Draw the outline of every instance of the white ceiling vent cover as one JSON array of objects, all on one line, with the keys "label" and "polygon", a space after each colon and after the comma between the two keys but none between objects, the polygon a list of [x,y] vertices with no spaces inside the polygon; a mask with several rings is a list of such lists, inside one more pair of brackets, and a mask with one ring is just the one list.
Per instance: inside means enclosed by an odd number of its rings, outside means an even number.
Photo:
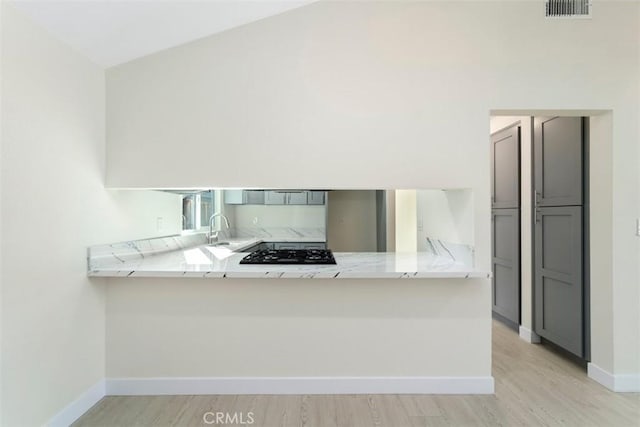
[{"label": "white ceiling vent cover", "polygon": [[546,18],[572,18],[576,19],[585,18],[591,18],[592,6],[591,0],[546,0],[545,8]]}]

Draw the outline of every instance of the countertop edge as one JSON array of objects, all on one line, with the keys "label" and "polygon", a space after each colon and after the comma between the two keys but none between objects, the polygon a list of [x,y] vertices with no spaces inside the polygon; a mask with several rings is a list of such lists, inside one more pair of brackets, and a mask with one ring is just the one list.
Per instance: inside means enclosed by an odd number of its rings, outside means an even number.
[{"label": "countertop edge", "polygon": [[333,280],[350,279],[448,279],[491,279],[491,273],[482,271],[464,272],[359,272],[324,273],[320,272],[284,272],[280,271],[260,272],[200,272],[178,271],[140,271],[132,270],[106,271],[96,270],[88,273],[88,277],[119,278],[172,278],[217,279],[329,279]]}]

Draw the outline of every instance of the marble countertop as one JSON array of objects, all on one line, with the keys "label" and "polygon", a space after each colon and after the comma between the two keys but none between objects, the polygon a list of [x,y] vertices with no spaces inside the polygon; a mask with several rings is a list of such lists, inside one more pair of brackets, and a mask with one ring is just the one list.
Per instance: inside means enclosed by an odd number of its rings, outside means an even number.
[{"label": "marble countertop", "polygon": [[[234,252],[232,247],[202,245],[198,247],[155,255],[136,260],[123,262],[109,266],[102,266],[89,271],[89,276],[114,277],[184,277],[207,278],[329,278],[334,279],[363,278],[488,278],[490,273],[479,271],[446,258],[426,253],[334,253],[337,265],[242,265],[238,263],[247,253]],[[240,246],[246,243],[236,242]]]},{"label": "marble countertop", "polygon": [[235,230],[233,237],[220,236],[220,240],[229,243],[224,245],[207,245],[205,234],[197,234],[138,240],[91,247],[88,251],[88,275],[96,277],[182,277],[205,278],[317,278],[321,279],[376,278],[489,278],[491,273],[473,269],[473,247],[428,239],[430,251],[414,253],[375,252],[367,253],[333,252],[337,265],[240,265],[240,261],[247,253],[242,251],[258,243],[274,241],[303,242],[324,241],[324,229],[285,229],[254,229],[244,232]]}]

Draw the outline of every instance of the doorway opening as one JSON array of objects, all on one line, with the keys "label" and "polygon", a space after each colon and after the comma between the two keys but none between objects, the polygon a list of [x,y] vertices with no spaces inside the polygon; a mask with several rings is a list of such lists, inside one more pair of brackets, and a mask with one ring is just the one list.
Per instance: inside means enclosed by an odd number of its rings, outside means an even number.
[{"label": "doorway opening", "polygon": [[[611,169],[606,162],[611,159],[612,135],[612,112],[600,110],[545,111],[535,110],[497,110],[490,113],[492,233],[492,305],[494,318],[516,330],[521,338],[530,343],[542,343],[584,366],[590,361],[593,345],[606,345],[592,329],[594,307],[600,317],[599,305],[607,302],[597,298],[611,293],[611,282],[599,282],[596,288],[592,288],[592,277],[610,273],[611,264],[600,260],[610,260],[606,247],[596,247],[591,243],[604,237],[607,229],[611,232],[611,224],[603,214],[603,206],[611,206],[611,196],[602,185],[593,190],[592,182],[610,182]],[[597,321],[612,322],[610,318]],[[595,264],[590,261],[597,258],[599,262]]]}]

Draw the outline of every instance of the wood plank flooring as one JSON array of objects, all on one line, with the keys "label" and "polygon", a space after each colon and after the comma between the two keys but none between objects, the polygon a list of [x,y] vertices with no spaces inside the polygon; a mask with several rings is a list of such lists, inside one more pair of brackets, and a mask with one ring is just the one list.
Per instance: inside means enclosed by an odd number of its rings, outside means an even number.
[{"label": "wood plank flooring", "polygon": [[[74,424],[74,427],[127,426],[205,426],[203,415],[207,412],[245,413],[253,412],[254,426],[266,427],[378,427],[473,426],[601,426],[640,427],[640,393],[614,393],[588,378],[584,369],[544,346],[528,344],[518,338],[517,333],[494,320],[493,333],[493,374],[496,381],[496,395],[346,395],[252,396],[246,395],[105,397]],[[242,424],[215,423],[214,426],[237,426]]]}]

